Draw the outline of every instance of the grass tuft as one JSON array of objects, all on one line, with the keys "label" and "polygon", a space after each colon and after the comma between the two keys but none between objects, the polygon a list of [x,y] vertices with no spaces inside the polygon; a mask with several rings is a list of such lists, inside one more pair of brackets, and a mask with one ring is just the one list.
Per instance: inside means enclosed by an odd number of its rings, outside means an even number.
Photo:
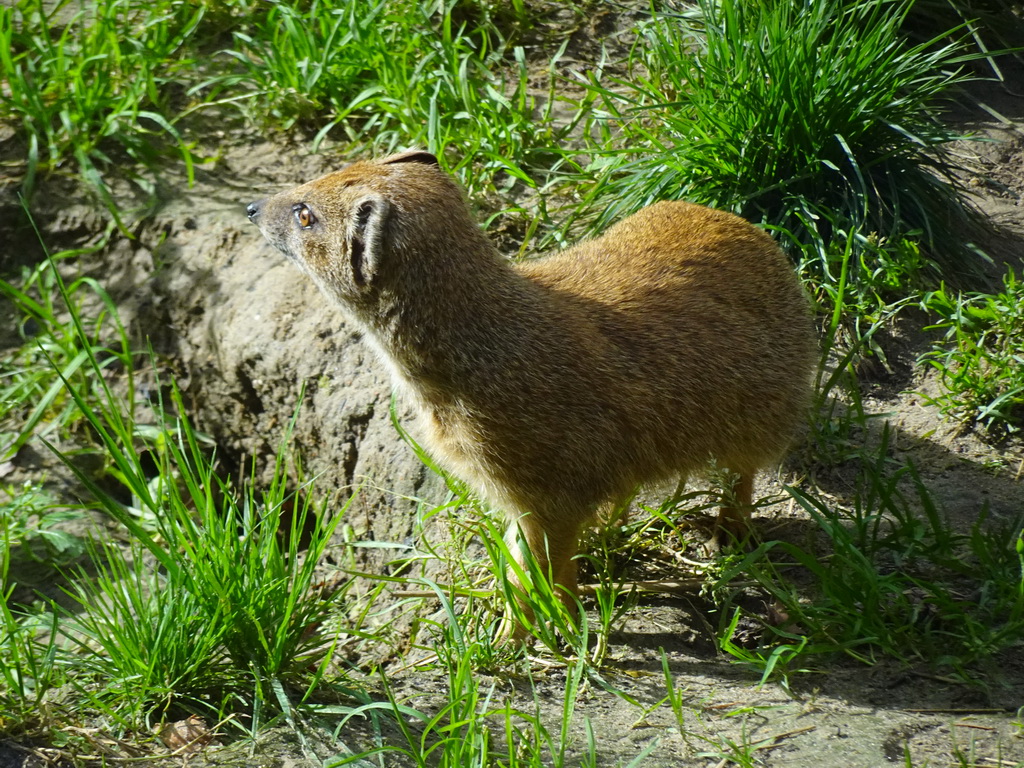
[{"label": "grass tuft", "polygon": [[[92,559],[99,569],[99,578],[84,584],[76,596],[86,612],[70,632],[105,650],[93,663],[100,678],[107,681],[97,698],[108,697],[137,716],[158,700],[182,699],[194,704],[212,688],[233,694],[227,699],[251,703],[254,731],[264,707],[271,713],[290,712],[291,704],[283,686],[315,687],[323,678],[337,635],[331,628],[348,583],[326,584],[317,568],[345,509],[329,515],[324,504],[314,508],[310,484],[290,491],[282,449],[270,484],[258,492],[251,481],[239,489],[216,474],[216,465],[184,416],[177,417],[161,440],[150,441],[105,420],[83,402],[81,406],[115,461],[116,476],[133,498],[128,507],[68,459],[67,463],[107,513],[133,535],[130,551],[105,544]],[[159,460],[155,483],[151,481],[136,445]],[[172,404],[179,414],[185,409],[175,389]]]},{"label": "grass tuft", "polygon": [[601,171],[586,200],[595,231],[655,200],[681,198],[729,210],[779,231],[798,256],[809,246],[812,260],[823,261],[836,229],[872,232],[885,239],[918,237],[927,255],[952,276],[971,271],[974,254],[963,233],[976,230],[977,218],[960,196],[944,146],[961,136],[938,120],[940,105],[954,87],[972,78],[960,68],[971,57],[958,44],[933,40],[914,45],[906,43],[900,27],[909,4],[889,2],[753,3],[701,1],[698,17],[661,13],[643,27],[632,57],[630,78],[609,85],[586,82],[594,106],[603,110],[602,120],[618,129],[591,146]]},{"label": "grass tuft", "polygon": [[[879,655],[956,671],[967,682],[975,681],[970,671],[1014,647],[1024,633],[1024,550],[1020,542],[1024,519],[992,521],[985,509],[967,533],[956,532],[940,512],[935,501],[912,463],[893,468],[887,456],[887,430],[873,461],[866,461],[851,509],[838,508],[811,492],[789,488],[789,492],[825,535],[826,554],[783,541],[766,542],[722,574],[725,581],[742,572],[755,579],[777,602],[778,613],[787,617],[781,626],[765,626],[766,643],[754,649],[739,648],[730,641],[735,618],[729,598],[724,602],[723,649],[771,674],[773,665],[783,661],[775,671],[783,674],[788,664],[813,654],[843,652],[861,661],[872,663]],[[794,566],[811,580],[809,589],[794,586],[801,578],[788,574]]]},{"label": "grass tuft", "polygon": [[[52,608],[51,639],[42,646],[21,616],[5,604],[0,652],[9,662],[13,720],[25,722],[31,707],[50,685],[55,657],[76,693],[70,706],[86,707],[104,718],[112,729],[137,730],[152,718],[183,711],[222,717],[244,709],[254,734],[266,717],[291,717],[295,706],[324,680],[338,634],[334,624],[349,583],[327,584],[318,566],[345,509],[329,515],[325,502],[314,506],[312,484],[301,482],[292,490],[286,456],[288,430],[269,483],[258,491],[253,477],[237,486],[220,475],[207,443],[192,429],[178,390],[171,385],[171,401],[154,404],[156,425],[136,424],[131,376],[127,376],[126,398],[117,394],[71,292],[88,287],[83,279],[66,285],[50,260],[53,286],[70,318],[67,335],[82,357],[81,368],[91,372],[84,388],[53,360],[54,371],[103,452],[107,475],[122,487],[114,491],[69,455],[54,449],[99,507],[131,537],[128,548],[109,538],[88,548],[88,564],[68,578],[80,609],[73,615]],[[12,530],[4,513],[2,569],[6,596]]]},{"label": "grass tuft", "polygon": [[[116,371],[125,371],[130,389],[133,357],[126,330],[119,321],[115,303],[100,283],[89,277],[76,278],[66,287],[65,296],[73,303],[68,314],[58,287],[58,263],[81,255],[82,251],[67,251],[30,268],[24,268],[18,282],[0,281],[0,293],[11,301],[20,315],[18,326],[24,344],[5,356],[0,362],[0,442],[4,458],[10,458],[34,436],[67,437],[84,420],[69,389],[77,390],[89,402],[103,396],[102,378]],[[103,308],[89,323],[76,325],[75,319],[86,302],[95,300]],[[95,368],[89,364],[91,358],[99,363]]]},{"label": "grass tuft", "polygon": [[1020,432],[1024,427],[1024,285],[1010,269],[1003,279],[1004,290],[995,294],[955,294],[944,286],[922,297],[921,307],[939,316],[938,322],[928,328],[945,331],[944,337],[919,359],[940,371],[944,391],[930,400],[939,406],[943,414],[980,425],[990,437],[997,438]]},{"label": "grass tuft", "polygon": [[33,0],[0,7],[0,68],[4,73],[5,88],[0,91],[0,118],[20,124],[26,144],[26,170],[22,190],[30,198],[38,170],[54,170],[73,160],[80,174],[96,189],[119,226],[125,228],[117,205],[114,201],[104,174],[113,170],[151,192],[152,182],[126,167],[133,162],[151,170],[160,161],[162,144],[170,142],[186,165],[191,182],[191,152],[173,121],[169,97],[176,67],[188,67],[182,47],[202,18],[205,7],[163,4],[155,11],[134,0],[99,0],[76,8],[66,0],[54,4]]},{"label": "grass tuft", "polygon": [[389,0],[315,0],[310,5],[278,3],[249,29],[235,31],[233,47],[223,52],[240,63],[244,74],[213,78],[206,84],[212,88],[240,89],[249,96],[238,102],[250,121],[287,128],[297,125],[315,131],[313,150],[325,139],[361,144],[376,155],[403,147],[423,146],[443,157],[445,148],[457,148],[459,158],[452,169],[473,193],[492,185],[497,177],[534,184],[525,168],[556,139],[548,122],[535,117],[523,50],[508,44],[489,23],[477,26],[462,12],[458,0],[429,4]]}]

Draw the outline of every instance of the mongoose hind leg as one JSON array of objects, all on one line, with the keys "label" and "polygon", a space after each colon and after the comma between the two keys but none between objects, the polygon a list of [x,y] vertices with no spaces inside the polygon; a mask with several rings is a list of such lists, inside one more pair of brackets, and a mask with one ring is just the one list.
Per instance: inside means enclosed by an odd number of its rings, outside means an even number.
[{"label": "mongoose hind leg", "polygon": [[731,494],[727,495],[726,503],[720,508],[714,531],[711,537],[705,544],[706,551],[710,554],[717,553],[727,546],[743,540],[750,534],[750,517],[753,506],[753,486],[755,473],[751,471],[739,475],[733,486]]}]

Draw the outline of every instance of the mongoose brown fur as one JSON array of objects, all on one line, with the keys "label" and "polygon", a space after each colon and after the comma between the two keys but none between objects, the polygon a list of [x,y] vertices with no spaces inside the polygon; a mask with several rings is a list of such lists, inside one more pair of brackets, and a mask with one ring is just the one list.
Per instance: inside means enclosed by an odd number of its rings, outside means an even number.
[{"label": "mongoose brown fur", "polygon": [[508,516],[511,546],[519,528],[529,549],[564,590],[576,590],[575,556],[580,530],[602,503],[626,499],[641,485],[698,473],[712,461],[738,476],[733,503],[721,510],[718,529],[739,536],[747,526],[755,472],[779,460],[805,415],[815,357],[815,340],[807,300],[789,262],[767,234],[735,215],[684,202],[659,202],[625,219],[600,236],[544,258],[515,264],[501,256],[472,218],[460,188],[426,151],[410,151],[373,162],[356,162],[336,172],[248,206],[248,214],[270,242],[280,249],[359,325],[420,417],[417,437],[438,461]]}]

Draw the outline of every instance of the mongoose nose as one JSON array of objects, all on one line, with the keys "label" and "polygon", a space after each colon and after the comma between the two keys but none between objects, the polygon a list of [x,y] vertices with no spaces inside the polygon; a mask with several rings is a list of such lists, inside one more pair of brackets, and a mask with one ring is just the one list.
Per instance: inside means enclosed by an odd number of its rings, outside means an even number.
[{"label": "mongoose nose", "polygon": [[254,221],[259,216],[260,208],[259,203],[255,202],[252,202],[247,205],[246,210],[249,221]]}]

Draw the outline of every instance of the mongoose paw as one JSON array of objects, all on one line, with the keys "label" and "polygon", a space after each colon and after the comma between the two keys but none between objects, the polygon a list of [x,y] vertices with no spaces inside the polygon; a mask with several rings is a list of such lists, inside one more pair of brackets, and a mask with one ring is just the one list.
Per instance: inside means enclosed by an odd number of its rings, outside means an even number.
[{"label": "mongoose paw", "polygon": [[731,521],[724,526],[720,519],[702,546],[707,557],[713,557],[730,550],[744,549],[753,536],[753,528],[745,522]]},{"label": "mongoose paw", "polygon": [[523,624],[517,621],[507,612],[504,616],[493,639],[493,646],[496,648],[510,648],[523,645],[529,634],[527,630]]}]

